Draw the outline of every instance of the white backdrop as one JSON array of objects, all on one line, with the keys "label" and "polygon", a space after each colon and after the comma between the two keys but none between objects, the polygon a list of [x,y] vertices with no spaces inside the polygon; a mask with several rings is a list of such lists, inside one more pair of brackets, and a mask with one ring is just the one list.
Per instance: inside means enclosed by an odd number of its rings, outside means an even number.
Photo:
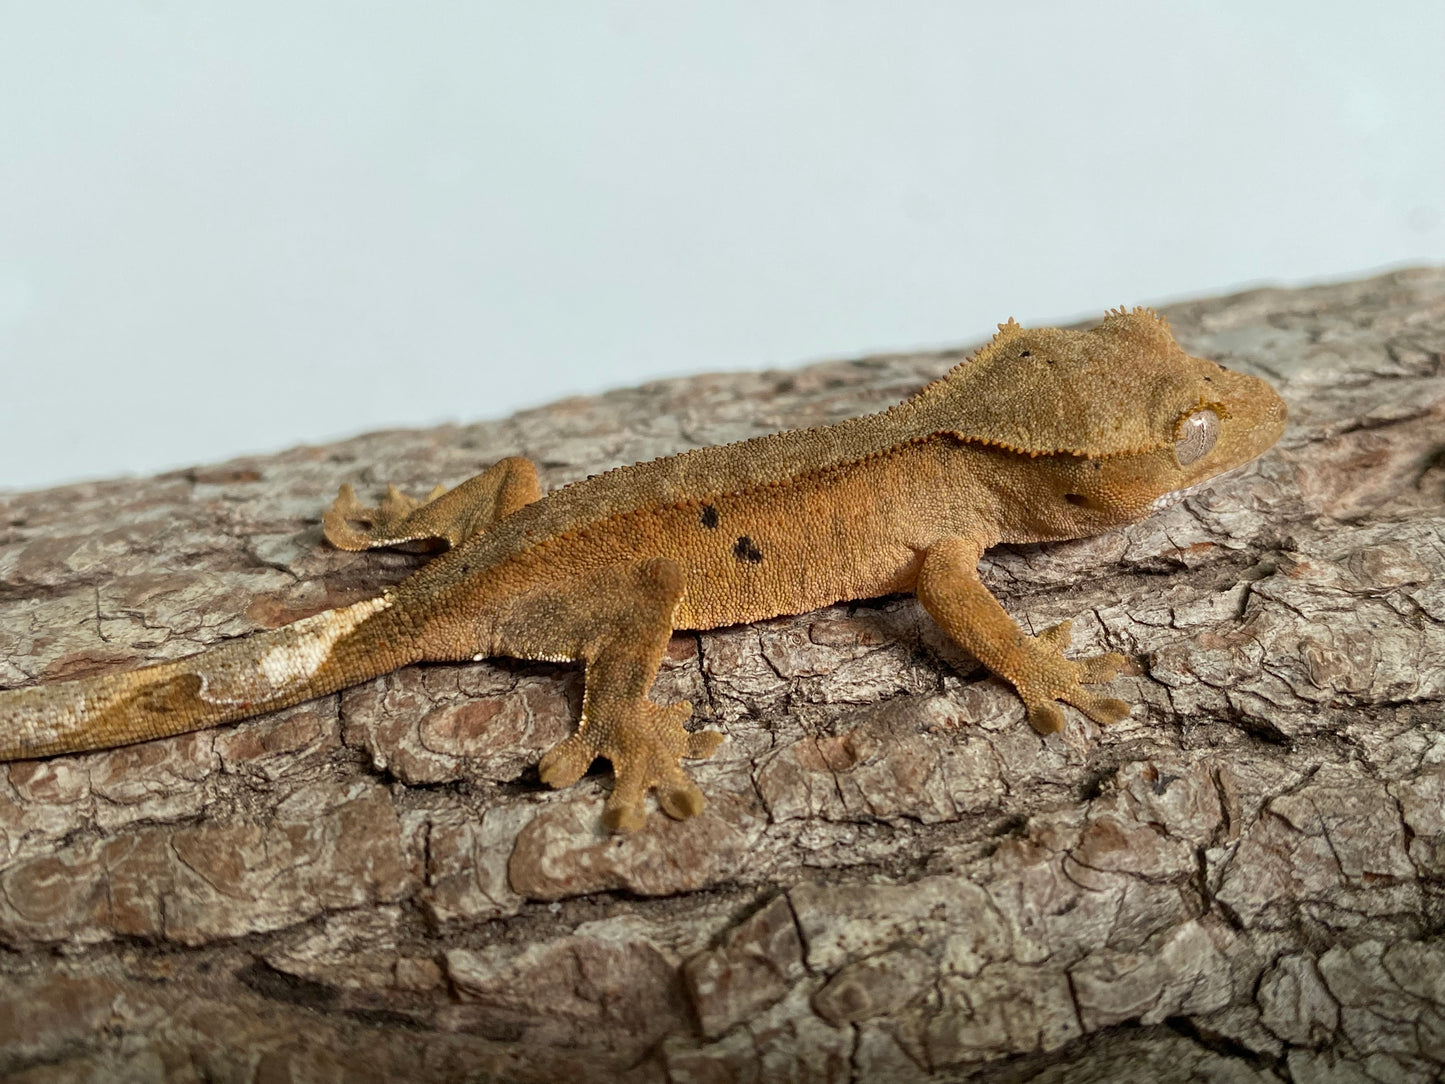
[{"label": "white backdrop", "polygon": [[998,320],[1050,321],[1261,282],[1304,282],[1445,256],[1445,5],[1438,1],[1155,3],[742,2],[326,4],[296,0],[0,2],[0,488],[154,470],[387,426],[495,416],[561,396],[696,370],[763,366],[982,338]]}]

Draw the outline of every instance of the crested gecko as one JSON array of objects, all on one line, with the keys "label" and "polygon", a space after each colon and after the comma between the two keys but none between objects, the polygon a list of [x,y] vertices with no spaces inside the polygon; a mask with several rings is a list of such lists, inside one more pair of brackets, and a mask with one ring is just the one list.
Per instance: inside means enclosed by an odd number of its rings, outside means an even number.
[{"label": "crested gecko", "polygon": [[541,780],[558,788],[578,780],[598,756],[610,760],[615,780],[602,817],[613,831],[640,827],[649,791],[667,815],[683,819],[700,811],[704,798],[680,761],[711,756],[724,735],[686,727],[689,703],[658,704],[648,695],[673,629],[704,629],[803,612],[843,600],[911,591],[952,640],[1014,686],[1039,733],[1061,730],[1067,703],[1101,724],[1122,720],[1130,706],[1087,687],[1113,678],[1126,660],[1117,654],[1068,659],[1069,622],[1027,636],[980,580],[976,562],[994,544],[1071,539],[1114,529],[1257,457],[1278,439],[1285,423],[1285,404],[1263,380],[1186,354],[1162,317],[1146,309],[1119,310],[1091,330],[1025,329],[1011,320],[976,354],[892,409],[824,427],[785,432],[615,469],[543,495],[531,461],[509,457],[462,484],[415,501],[392,489],[378,507],[363,507],[346,485],[322,520],[326,539],[348,551],[430,540],[447,550],[399,584],[370,599],[222,644],[193,656],[118,673],[0,691],[0,759],[32,758],[118,746],[225,723],[318,697],[412,663],[507,657],[584,663],[584,699],[578,728],[541,758]]}]

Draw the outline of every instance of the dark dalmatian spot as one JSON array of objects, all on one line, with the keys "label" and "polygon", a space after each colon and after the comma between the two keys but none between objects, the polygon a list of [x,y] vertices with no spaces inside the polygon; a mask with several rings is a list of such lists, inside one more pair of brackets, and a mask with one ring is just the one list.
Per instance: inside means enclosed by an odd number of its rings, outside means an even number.
[{"label": "dark dalmatian spot", "polygon": [[760,563],[763,559],[763,554],[755,545],[748,535],[739,536],[733,550],[734,555],[738,561],[744,561],[754,563]]},{"label": "dark dalmatian spot", "polygon": [[719,516],[715,507],[709,504],[703,506],[700,517],[702,526],[710,530],[718,528],[719,522]]}]

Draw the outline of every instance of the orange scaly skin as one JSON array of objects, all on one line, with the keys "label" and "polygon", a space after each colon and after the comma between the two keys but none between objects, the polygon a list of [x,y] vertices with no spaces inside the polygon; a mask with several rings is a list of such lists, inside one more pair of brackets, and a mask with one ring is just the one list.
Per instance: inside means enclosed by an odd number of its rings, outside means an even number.
[{"label": "orange scaly skin", "polygon": [[1184,354],[1162,319],[1145,310],[1119,311],[1091,331],[1025,330],[1010,321],[980,353],[892,410],[823,428],[788,432],[609,471],[542,497],[532,463],[510,458],[455,488],[417,503],[392,489],[378,508],[361,507],[346,486],[323,521],[328,540],[352,551],[431,538],[451,548],[406,581],[373,599],[219,646],[189,658],[111,675],[0,692],[0,759],[38,757],[126,744],[228,722],[321,696],[409,663],[508,656],[586,664],[584,704],[578,730],[542,758],[541,777],[555,787],[574,782],[598,755],[611,760],[616,781],[603,818],[615,830],[640,826],[649,790],[670,817],[693,816],[704,799],[678,762],[711,755],[723,735],[685,729],[689,704],[656,704],[647,696],[673,628],[703,629],[814,609],[841,600],[912,590],[952,639],[1016,687],[1038,731],[1064,726],[1063,701],[1101,723],[1120,720],[1129,706],[1083,687],[1113,678],[1124,661],[1118,654],[1067,660],[1067,622],[1035,637],[1025,635],[977,578],[978,557],[993,543],[1059,540],[1098,533],[1141,518],[1161,500],[1251,460],[1276,441],[1285,425],[1284,404],[1263,381]]}]

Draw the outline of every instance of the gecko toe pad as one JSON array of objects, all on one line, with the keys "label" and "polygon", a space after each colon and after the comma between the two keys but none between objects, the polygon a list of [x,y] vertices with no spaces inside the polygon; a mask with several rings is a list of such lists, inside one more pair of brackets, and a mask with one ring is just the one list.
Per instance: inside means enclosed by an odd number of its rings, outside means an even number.
[{"label": "gecko toe pad", "polygon": [[646,818],[644,799],[648,791],[655,791],[662,811],[675,819],[686,819],[700,812],[704,804],[702,793],[680,765],[680,758],[704,759],[712,755],[725,736],[715,731],[688,732],[683,725],[692,712],[688,702],[662,706],[645,699],[591,709],[579,730],[549,751],[538,765],[542,781],[556,788],[577,781],[596,757],[606,757],[612,764],[616,782],[602,814],[605,827],[612,831],[626,832],[641,828]]},{"label": "gecko toe pad", "polygon": [[1102,725],[1107,725],[1120,722],[1129,716],[1131,708],[1128,703],[1120,699],[1107,697],[1092,697],[1089,704],[1080,706],[1094,721]]},{"label": "gecko toe pad", "polygon": [[1099,725],[1119,723],[1130,714],[1130,706],[1120,699],[1099,696],[1087,690],[1083,686],[1111,681],[1129,662],[1122,654],[1110,653],[1075,659],[1064,658],[1062,652],[1070,640],[1070,622],[1064,621],[1043,631],[1035,639],[1035,643],[1045,649],[1033,655],[1029,674],[1016,685],[1026,705],[1030,723],[1041,735],[1063,730],[1066,720],[1059,701],[1074,706]]},{"label": "gecko toe pad", "polygon": [[575,783],[587,770],[598,753],[593,742],[585,739],[583,731],[578,731],[561,741],[544,755],[539,763],[539,774],[542,781],[549,786],[559,789]]},{"label": "gecko toe pad", "polygon": [[1066,724],[1066,717],[1061,707],[1056,702],[1050,701],[1034,703],[1028,709],[1028,719],[1034,730],[1041,734],[1055,733],[1063,730]]},{"label": "gecko toe pad", "polygon": [[1111,681],[1128,666],[1128,660],[1121,654],[1112,652],[1073,660],[1078,670],[1078,680],[1083,684],[1095,684]]},{"label": "gecko toe pad", "polygon": [[690,759],[710,759],[726,736],[720,731],[696,731],[688,733],[687,749],[681,756]]},{"label": "gecko toe pad", "polygon": [[1035,638],[1061,652],[1070,645],[1072,630],[1072,621],[1067,619],[1043,630]]},{"label": "gecko toe pad", "polygon": [[692,780],[679,772],[682,777],[659,782],[656,789],[659,806],[670,817],[681,820],[701,813],[704,803],[702,792]]},{"label": "gecko toe pad", "polygon": [[[1077,680],[1085,685],[1110,681],[1129,666],[1129,659],[1115,651],[1094,656],[1082,657],[1071,660],[1077,669]],[[1042,630],[1035,639],[1061,653],[1070,646],[1073,622],[1066,620]]]},{"label": "gecko toe pad", "polygon": [[1056,700],[1043,700],[1027,704],[1029,722],[1038,733],[1045,734],[1054,733],[1064,729],[1066,718],[1058,700],[1076,707],[1096,723],[1106,725],[1118,723],[1130,715],[1130,704],[1115,698],[1094,696],[1081,688],[1060,694]]}]

